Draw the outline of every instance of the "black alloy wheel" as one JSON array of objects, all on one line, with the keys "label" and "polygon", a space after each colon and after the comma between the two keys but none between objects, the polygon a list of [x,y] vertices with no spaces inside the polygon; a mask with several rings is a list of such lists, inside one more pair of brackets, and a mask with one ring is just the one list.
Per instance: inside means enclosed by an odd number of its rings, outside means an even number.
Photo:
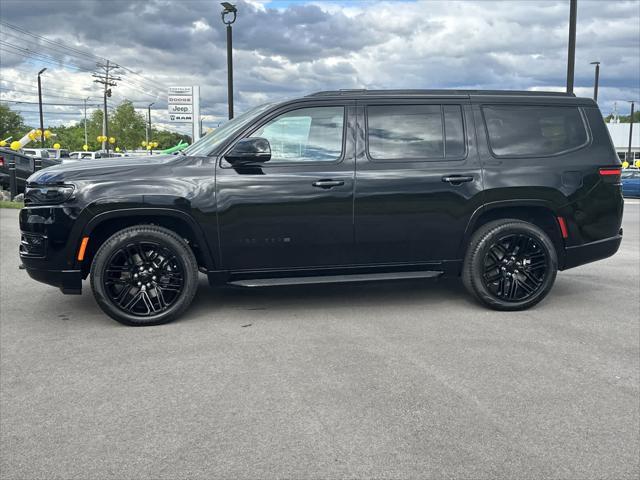
[{"label": "black alloy wheel", "polygon": [[104,242],[94,257],[91,268],[91,284],[97,303],[110,316],[123,324],[135,326],[156,325],[166,323],[174,319],[188,307],[195,296],[198,280],[198,266],[193,252],[185,240],[171,230],[156,225],[137,225],[117,232]]},{"label": "black alloy wheel", "polygon": [[473,235],[467,248],[463,266],[462,279],[465,286],[480,302],[491,308],[498,310],[523,310],[540,302],[548,293],[552,287],[557,273],[557,256],[555,247],[548,234],[535,224],[515,219],[504,219],[490,222],[480,227]]},{"label": "black alloy wheel", "polygon": [[548,259],[547,255],[537,239],[528,234],[521,233],[519,234],[509,234],[497,239],[487,250],[485,256],[483,277],[486,288],[495,296],[509,302],[519,302],[531,297],[542,288],[548,268]]},{"label": "black alloy wheel", "polygon": [[184,287],[184,275],[175,254],[170,249],[155,242],[139,241],[127,244],[115,251],[109,258],[102,281],[104,289],[111,301],[120,309],[132,315],[145,317],[164,312],[170,308],[180,296]]}]

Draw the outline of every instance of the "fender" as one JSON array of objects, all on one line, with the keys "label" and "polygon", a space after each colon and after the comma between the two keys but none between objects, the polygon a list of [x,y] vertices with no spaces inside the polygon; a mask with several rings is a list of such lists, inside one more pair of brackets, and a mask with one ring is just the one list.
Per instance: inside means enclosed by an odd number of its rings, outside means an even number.
[{"label": "fender", "polygon": [[[489,212],[505,208],[532,207],[543,208],[550,211],[554,217],[561,215],[560,211],[552,202],[541,199],[516,199],[512,200],[503,200],[487,203],[479,207],[474,211],[469,220],[459,247],[459,258],[464,258],[465,253],[471,237],[476,228],[479,218],[483,215]],[[561,238],[561,234],[559,226],[556,221],[556,227],[559,238]],[[557,251],[559,259],[564,256],[564,251]]]},{"label": "fender", "polygon": [[191,215],[179,209],[163,207],[122,207],[99,213],[91,217],[82,230],[82,235],[77,237],[79,241],[83,236],[91,236],[91,232],[99,225],[105,221],[115,218],[138,216],[142,217],[151,215],[160,216],[167,216],[179,219],[186,222],[195,234],[198,244],[203,246],[202,250],[203,258],[206,267],[209,271],[214,269],[214,263],[210,245],[203,233],[199,225]]}]

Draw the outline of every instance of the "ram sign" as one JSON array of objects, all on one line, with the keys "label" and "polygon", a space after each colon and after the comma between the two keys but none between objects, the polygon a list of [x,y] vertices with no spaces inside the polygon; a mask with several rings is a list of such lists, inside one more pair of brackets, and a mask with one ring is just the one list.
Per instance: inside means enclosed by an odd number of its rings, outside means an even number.
[{"label": "ram sign", "polygon": [[199,86],[173,86],[168,88],[168,109],[169,121],[173,123],[192,123],[193,141],[200,139],[200,124]]}]

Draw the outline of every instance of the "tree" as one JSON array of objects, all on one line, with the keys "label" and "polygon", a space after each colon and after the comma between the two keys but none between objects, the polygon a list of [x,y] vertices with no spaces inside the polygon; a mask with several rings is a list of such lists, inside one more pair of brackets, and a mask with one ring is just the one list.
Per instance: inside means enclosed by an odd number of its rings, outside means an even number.
[{"label": "tree", "polygon": [[145,139],[146,123],[144,115],[136,111],[133,105],[130,101],[126,100],[121,103],[109,117],[109,135],[116,138],[116,145],[122,149],[125,148],[130,150],[140,147],[141,143]]},{"label": "tree", "polygon": [[[620,123],[630,123],[630,115],[620,115],[618,116]],[[634,117],[634,123],[640,123],[640,111],[635,111],[634,114],[633,119]],[[610,122],[613,118],[613,114],[609,114],[609,115],[605,117],[605,122]],[[635,106],[638,107],[638,105]]]},{"label": "tree", "polygon": [[27,133],[28,128],[24,123],[24,119],[20,114],[13,111],[6,105],[0,103],[0,141],[12,135],[13,140],[18,140]]}]

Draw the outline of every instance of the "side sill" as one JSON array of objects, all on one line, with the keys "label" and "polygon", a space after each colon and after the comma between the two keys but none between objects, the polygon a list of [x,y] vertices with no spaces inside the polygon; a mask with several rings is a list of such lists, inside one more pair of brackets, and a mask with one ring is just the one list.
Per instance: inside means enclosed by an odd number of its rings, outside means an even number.
[{"label": "side sill", "polygon": [[274,278],[252,279],[237,280],[229,282],[230,285],[245,287],[256,287],[279,286],[321,284],[379,281],[409,279],[419,279],[436,278],[441,276],[444,273],[440,271],[417,271],[412,272],[391,272],[362,274],[332,275],[305,277],[290,277]]}]

